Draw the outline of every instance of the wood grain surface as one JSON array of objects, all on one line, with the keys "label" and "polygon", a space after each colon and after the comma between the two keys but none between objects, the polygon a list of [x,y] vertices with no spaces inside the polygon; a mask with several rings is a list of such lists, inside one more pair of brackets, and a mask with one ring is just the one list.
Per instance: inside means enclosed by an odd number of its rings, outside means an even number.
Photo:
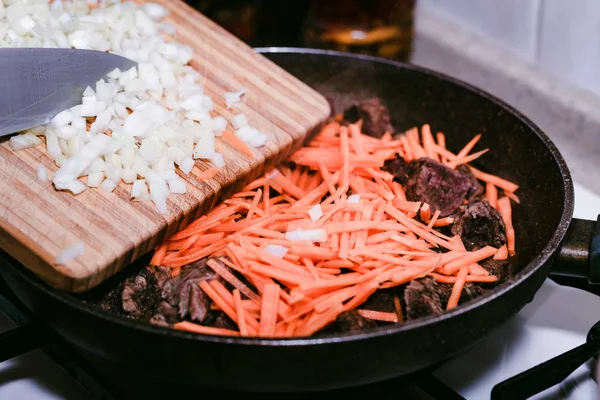
[{"label": "wood grain surface", "polygon": [[[161,215],[152,202],[132,202],[129,197],[131,185],[121,183],[113,193],[107,194],[91,188],[76,196],[55,190],[50,182],[39,182],[35,175],[40,163],[53,173],[58,169],[43,146],[13,153],[5,139],[0,145],[0,247],[28,268],[35,272],[54,287],[71,292],[82,292],[97,285],[141,256],[155,248],[161,241],[192,221],[282,160],[328,117],[331,108],[323,97],[180,0],[153,0],[168,8],[172,14],[166,19],[178,28],[176,39],[194,49],[195,54],[192,64],[203,76],[206,93],[214,99],[216,114],[230,118],[234,113],[225,107],[224,92],[248,89],[239,111],[246,114],[251,125],[269,135],[268,143],[255,151],[255,158],[251,159],[236,150],[221,138],[217,139],[217,150],[223,154],[226,165],[213,179],[202,181],[196,177],[212,165],[198,160],[190,175],[179,174],[187,181],[187,194],[170,194],[168,201],[168,214]],[[79,241],[85,242],[85,254],[63,266],[54,265],[57,255],[67,246]]]}]

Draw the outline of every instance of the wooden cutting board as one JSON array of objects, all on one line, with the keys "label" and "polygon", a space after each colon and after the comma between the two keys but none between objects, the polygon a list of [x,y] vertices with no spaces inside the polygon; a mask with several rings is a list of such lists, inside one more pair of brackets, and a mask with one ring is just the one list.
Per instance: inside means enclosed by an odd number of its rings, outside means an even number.
[{"label": "wooden cutting board", "polygon": [[[169,9],[171,13],[167,20],[177,27],[177,40],[193,48],[195,56],[191,64],[204,76],[205,92],[215,100],[215,112],[229,119],[233,113],[225,107],[224,92],[248,89],[239,111],[246,114],[251,125],[268,134],[268,143],[255,151],[255,158],[251,159],[236,150],[225,141],[218,137],[217,149],[225,158],[226,165],[213,179],[202,181],[196,177],[212,165],[198,160],[190,175],[179,174],[187,181],[187,194],[169,196],[167,215],[160,214],[152,202],[133,202],[129,199],[130,185],[120,184],[113,193],[105,194],[96,189],[88,189],[78,196],[54,190],[51,183],[37,181],[36,171],[41,162],[52,173],[58,169],[42,145],[16,153],[10,149],[6,139],[0,145],[0,247],[53,286],[70,292],[82,292],[97,285],[155,247],[165,239],[210,209],[219,201],[228,197],[281,161],[330,115],[330,107],[323,97],[180,0],[154,0]],[[81,240],[85,245],[85,254],[63,266],[55,265],[56,257],[65,247]]]}]

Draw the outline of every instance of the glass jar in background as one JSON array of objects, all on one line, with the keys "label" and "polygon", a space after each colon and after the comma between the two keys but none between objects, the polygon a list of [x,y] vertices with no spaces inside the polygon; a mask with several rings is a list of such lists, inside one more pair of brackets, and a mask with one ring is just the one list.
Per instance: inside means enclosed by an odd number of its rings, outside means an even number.
[{"label": "glass jar in background", "polygon": [[308,47],[328,49],[372,55],[406,62],[411,54],[414,31],[414,11],[416,0],[313,0],[302,29],[302,45]]},{"label": "glass jar in background", "polygon": [[248,44],[252,44],[255,39],[257,34],[258,18],[262,0],[186,0],[186,2],[227,30]]}]

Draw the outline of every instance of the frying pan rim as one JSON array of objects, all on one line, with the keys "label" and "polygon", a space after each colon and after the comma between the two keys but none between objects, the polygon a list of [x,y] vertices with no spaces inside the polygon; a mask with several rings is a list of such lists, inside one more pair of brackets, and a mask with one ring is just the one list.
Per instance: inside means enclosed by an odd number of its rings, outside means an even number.
[{"label": "frying pan rim", "polygon": [[502,100],[481,89],[463,81],[431,69],[411,64],[366,55],[319,49],[286,47],[264,47],[255,49],[258,53],[265,54],[284,53],[317,55],[350,58],[390,65],[396,68],[414,71],[456,85],[477,95],[511,114],[533,132],[546,147],[556,163],[562,176],[564,198],[562,215],[554,233],[541,251],[510,280],[499,285],[481,297],[438,315],[432,315],[404,323],[388,327],[381,327],[361,333],[344,333],[323,337],[265,339],[261,338],[245,338],[197,334],[128,319],[107,311],[96,309],[67,293],[54,289],[40,279],[29,275],[28,271],[20,270],[21,265],[15,265],[18,274],[30,284],[62,303],[79,311],[91,314],[107,323],[119,325],[125,328],[137,329],[146,333],[210,343],[268,347],[289,346],[325,345],[334,343],[355,342],[401,333],[408,330],[421,328],[447,319],[454,318],[501,296],[525,280],[546,263],[559,247],[565,235],[573,214],[574,190],[570,172],[561,154],[549,137],[526,116]]}]

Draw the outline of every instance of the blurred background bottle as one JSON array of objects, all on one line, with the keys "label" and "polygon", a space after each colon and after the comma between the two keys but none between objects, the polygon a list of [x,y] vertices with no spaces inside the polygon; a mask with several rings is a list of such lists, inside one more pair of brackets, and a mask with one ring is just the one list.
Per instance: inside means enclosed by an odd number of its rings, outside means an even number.
[{"label": "blurred background bottle", "polygon": [[403,61],[408,61],[412,47],[415,0],[294,0],[290,1],[278,0],[187,0],[190,4],[250,45],[256,47],[281,46],[318,48],[352,52],[378,56]]},{"label": "blurred background bottle", "polygon": [[414,28],[413,24],[415,0],[379,0],[375,1],[355,0],[313,0],[302,30],[302,44],[307,47],[320,48],[366,54],[403,61],[407,61],[411,52]]}]

